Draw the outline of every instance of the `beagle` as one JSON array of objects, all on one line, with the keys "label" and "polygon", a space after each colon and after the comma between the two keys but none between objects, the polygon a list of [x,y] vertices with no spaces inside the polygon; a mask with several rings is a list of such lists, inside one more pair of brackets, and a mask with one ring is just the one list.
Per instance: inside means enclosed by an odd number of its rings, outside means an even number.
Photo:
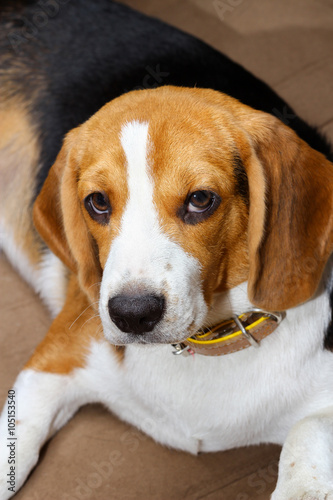
[{"label": "beagle", "polygon": [[[2,250],[48,305],[55,318],[47,334],[24,367],[9,393],[0,421],[0,499],[5,500],[16,494],[37,462],[40,448],[84,403],[101,402],[122,419],[140,428],[160,443],[195,454],[266,442],[283,444],[277,485],[271,499],[333,499],[333,330],[332,326],[333,170],[329,145],[310,127],[295,116],[292,130],[273,114],[287,105],[261,82],[221,54],[189,36],[113,2],[80,2],[59,2],[57,14],[29,40],[22,31],[14,37],[17,18],[31,20],[36,9],[51,2],[23,5],[7,2],[1,34],[9,43],[0,45],[1,63],[0,81],[5,93],[0,105],[0,171]],[[142,83],[142,68],[153,78],[155,87],[124,92]],[[16,415],[16,428],[12,435],[10,415]],[[18,442],[14,463],[10,453]],[[71,39],[71,51],[62,52]],[[56,36],[60,45],[51,50]],[[110,40],[110,24],[116,30]],[[18,402],[16,410],[13,398],[14,390]],[[119,57],[126,48],[126,59]]]}]

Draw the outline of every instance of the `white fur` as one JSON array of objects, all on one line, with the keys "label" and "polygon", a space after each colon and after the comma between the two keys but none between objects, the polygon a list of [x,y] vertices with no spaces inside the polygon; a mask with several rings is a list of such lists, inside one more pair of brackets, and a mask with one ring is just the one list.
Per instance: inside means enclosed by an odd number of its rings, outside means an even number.
[{"label": "white fur", "polygon": [[325,410],[305,418],[296,424],[291,430],[282,451],[279,466],[279,474],[277,486],[271,500],[285,500],[286,498],[295,500],[302,499],[333,500],[333,406]]},{"label": "white fur", "polygon": [[207,311],[202,291],[200,277],[200,264],[194,257],[185,253],[181,246],[171,240],[162,230],[153,200],[154,185],[147,162],[147,154],[149,147],[148,124],[134,121],[126,124],[121,130],[121,142],[126,156],[129,196],[123,215],[119,234],[113,242],[104,270],[101,288],[100,313],[106,338],[114,344],[125,344],[138,341],[138,335],[122,333],[110,319],[108,311],[108,300],[130,287],[149,293],[156,293],[167,298],[165,312],[162,319],[151,332],[141,336],[140,343],[170,343],[179,341],[194,333],[201,326]]},{"label": "white fur", "polygon": [[67,270],[63,263],[48,249],[44,253],[38,268],[38,275],[35,284],[35,289],[50,310],[52,317],[56,317],[63,307],[65,299],[67,287]]},{"label": "white fur", "polygon": [[34,288],[38,277],[38,272],[35,266],[34,267],[28,258],[22,250],[14,239],[12,231],[5,223],[0,216],[0,248],[6,255],[8,259],[13,266],[30,285]]},{"label": "white fur", "polygon": [[[274,500],[303,497],[297,494],[314,491],[332,493],[332,478],[330,474],[333,413],[333,369],[332,354],[322,349],[322,333],[327,324],[329,309],[327,292],[322,291],[315,299],[288,312],[287,317],[277,330],[263,341],[259,350],[252,347],[234,354],[220,357],[208,357],[197,355],[188,358],[174,356],[170,345],[143,346],[128,345],[124,361],[120,366],[107,341],[92,342],[86,368],[77,369],[69,376],[53,375],[26,370],[19,377],[15,385],[19,402],[18,428],[21,475],[18,479],[20,485],[37,460],[38,450],[45,440],[66,422],[80,405],[90,402],[102,402],[121,418],[135,425],[163,444],[193,453],[200,451],[214,451],[264,442],[285,443],[280,466],[281,474]],[[248,306],[248,300],[244,294],[244,285],[231,290],[224,299],[229,303],[230,312],[239,312]],[[6,468],[2,443],[0,453],[0,469]],[[6,411],[0,419],[0,435],[2,436],[6,418]],[[295,463],[295,474],[287,474],[291,463]],[[314,465],[318,469],[316,475],[308,476]],[[326,498],[318,494],[315,498]]]},{"label": "white fur", "polygon": [[[159,419],[163,415],[163,425],[150,427],[148,431],[155,439],[165,444],[190,451],[214,451],[237,446],[267,442],[283,444],[292,426],[308,415],[325,409],[333,399],[333,355],[322,349],[322,333],[327,325],[329,306],[327,294],[323,292],[311,302],[289,311],[286,318],[276,332],[263,341],[260,349],[250,348],[231,355],[216,357],[195,356],[186,358],[173,356],[171,346],[128,346],[120,382],[123,397],[115,402],[106,398],[104,402],[122,418],[138,426],[147,419]],[[238,312],[247,308],[248,302],[242,285],[227,294],[231,312]],[[101,377],[98,387],[106,387],[107,379],[112,380],[113,376],[109,368],[113,366],[108,359],[104,365],[98,364],[100,359],[93,348],[89,364],[97,366]]]},{"label": "white fur", "polygon": [[[62,427],[81,405],[89,402],[84,396],[85,391],[81,391],[73,376],[56,375],[30,370],[23,370],[18,377],[14,385],[15,395],[16,416],[15,445],[15,492],[21,487],[30,471],[38,461],[39,451],[42,446],[58,429]],[[12,442],[12,436],[8,436],[8,428],[7,403],[0,417],[0,500],[6,500],[14,494],[8,489],[7,476],[9,471],[8,456],[8,443]]]},{"label": "white fur", "polygon": [[0,248],[6,255],[13,266],[27,282],[40,296],[50,311],[53,318],[62,310],[66,293],[67,283],[67,275],[66,268],[62,262],[47,248],[38,263],[32,263],[15,241],[11,231],[0,218]]}]

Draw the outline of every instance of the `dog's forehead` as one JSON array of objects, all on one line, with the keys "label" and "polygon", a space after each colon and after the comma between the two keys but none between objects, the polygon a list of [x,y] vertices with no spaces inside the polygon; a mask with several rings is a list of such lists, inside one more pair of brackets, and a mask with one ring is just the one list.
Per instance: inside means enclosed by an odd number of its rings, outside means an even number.
[{"label": "dog's forehead", "polygon": [[79,139],[79,146],[81,158],[81,171],[84,177],[97,177],[126,178],[130,152],[133,161],[137,159],[140,150],[144,152],[146,161],[149,165],[151,174],[157,181],[162,180],[166,172],[185,176],[205,170],[205,165],[220,163],[222,158],[227,163],[231,162],[235,147],[232,131],[232,125],[228,119],[228,113],[218,119],[215,111],[208,107],[204,99],[199,99],[196,106],[183,95],[172,95],[170,99],[151,93],[139,98],[133,93],[116,100],[107,105],[82,126]]}]

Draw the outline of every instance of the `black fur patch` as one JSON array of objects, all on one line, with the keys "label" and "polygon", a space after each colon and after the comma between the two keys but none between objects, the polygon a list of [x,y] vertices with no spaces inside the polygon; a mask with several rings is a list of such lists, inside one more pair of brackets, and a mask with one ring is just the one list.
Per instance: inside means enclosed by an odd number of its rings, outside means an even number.
[{"label": "black fur patch", "polygon": [[[330,148],[324,138],[297,116],[289,106],[269,87],[239,65],[199,40],[168,25],[110,0],[81,0],[58,2],[58,9],[56,13],[45,7],[46,2],[11,0],[2,0],[3,14],[0,29],[0,52],[1,70],[5,69],[12,81],[13,88],[27,99],[33,94],[38,95],[31,104],[31,110],[40,138],[41,150],[40,169],[36,191],[37,196],[61,146],[64,135],[72,128],[85,121],[105,103],[127,91],[139,88],[152,88],[168,84],[181,86],[210,88],[226,93],[252,107],[272,114],[282,119],[313,147],[332,158]],[[240,191],[245,194],[245,183],[241,180]]]},{"label": "black fur patch", "polygon": [[236,179],[237,183],[237,193],[242,197],[248,207],[249,205],[249,190],[248,177],[242,161],[239,155],[235,155],[233,165],[234,163],[234,175]]},{"label": "black fur patch", "polygon": [[331,315],[331,320],[327,329],[324,341],[324,347],[329,350],[333,351],[333,291],[332,289],[330,297]]}]

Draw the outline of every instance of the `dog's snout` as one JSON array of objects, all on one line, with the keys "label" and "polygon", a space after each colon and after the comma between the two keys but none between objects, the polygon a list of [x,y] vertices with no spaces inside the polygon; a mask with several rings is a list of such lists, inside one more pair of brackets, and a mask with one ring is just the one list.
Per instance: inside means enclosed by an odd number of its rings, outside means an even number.
[{"label": "dog's snout", "polygon": [[163,315],[165,304],[164,296],[148,295],[123,295],[118,295],[110,299],[108,303],[109,314],[111,319],[118,328],[125,333],[130,333],[141,334],[152,331],[155,326],[161,319]]}]

